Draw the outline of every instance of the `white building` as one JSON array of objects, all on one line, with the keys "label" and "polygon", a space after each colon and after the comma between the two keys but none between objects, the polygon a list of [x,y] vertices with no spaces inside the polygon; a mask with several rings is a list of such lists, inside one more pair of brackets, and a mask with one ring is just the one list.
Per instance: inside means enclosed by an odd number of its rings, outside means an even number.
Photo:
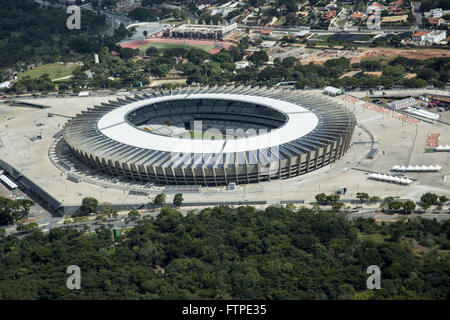
[{"label": "white building", "polygon": [[11,84],[11,83],[10,81],[7,81],[0,83],[0,89],[5,88],[9,88]]},{"label": "white building", "polygon": [[247,61],[239,61],[235,63],[236,67],[236,69],[241,69],[245,68],[251,64]]},{"label": "white building", "polygon": [[268,49],[273,48],[276,46],[276,41],[273,41],[265,40],[261,42],[260,47],[264,49]]},{"label": "white building", "polygon": [[422,42],[423,40],[424,44],[430,43],[431,44],[437,44],[446,39],[446,30],[436,30],[426,34],[422,37]]},{"label": "white building", "polygon": [[236,2],[230,1],[212,10],[211,15],[220,15],[224,17],[226,16],[231,12],[236,9],[239,4],[240,3]]},{"label": "white building", "polygon": [[442,8],[434,8],[436,9],[432,9],[429,11],[424,13],[424,16],[428,18],[439,18],[443,17],[443,15],[449,10],[443,11]]},{"label": "white building", "polygon": [[334,87],[328,86],[324,88],[325,93],[331,96],[336,96],[342,94],[343,92],[342,90]]},{"label": "white building", "polygon": [[412,98],[408,98],[400,100],[387,103],[387,107],[397,110],[403,109],[417,105],[417,101],[414,98],[410,97]]}]

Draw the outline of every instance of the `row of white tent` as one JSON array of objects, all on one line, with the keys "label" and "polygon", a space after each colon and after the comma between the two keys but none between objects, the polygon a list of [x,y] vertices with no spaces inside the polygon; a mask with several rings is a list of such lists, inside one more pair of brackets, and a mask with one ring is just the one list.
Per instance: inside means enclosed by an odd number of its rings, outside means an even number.
[{"label": "row of white tent", "polygon": [[435,151],[450,151],[450,145],[444,145],[446,146],[438,145],[435,149]]},{"label": "row of white tent", "polygon": [[0,176],[0,180],[7,185],[10,189],[14,189],[18,187],[18,185],[16,184],[6,176],[2,174]]},{"label": "row of white tent", "polygon": [[407,172],[436,172],[441,171],[442,167],[438,165],[428,165],[430,166],[425,165],[419,166],[420,165],[412,166],[410,165],[406,166],[400,165],[396,165],[392,167],[392,171]]},{"label": "row of white tent", "polygon": [[414,181],[408,178],[403,178],[389,175],[377,173],[371,173],[368,177],[369,179],[386,182],[393,183],[401,184],[404,185],[408,185]]}]

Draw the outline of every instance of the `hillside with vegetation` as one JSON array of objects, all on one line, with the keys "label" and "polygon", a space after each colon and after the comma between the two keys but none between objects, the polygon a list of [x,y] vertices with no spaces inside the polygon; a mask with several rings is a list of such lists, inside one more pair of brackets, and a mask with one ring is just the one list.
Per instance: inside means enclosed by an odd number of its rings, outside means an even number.
[{"label": "hillside with vegetation", "polygon": [[81,30],[68,30],[66,23],[69,16],[63,8],[41,7],[37,2],[30,0],[2,0],[0,8],[0,68],[13,66],[17,63],[45,63],[61,61],[68,58],[74,54],[90,53],[101,48],[101,39],[98,34],[107,27],[105,16],[89,10],[82,10]]},{"label": "hillside with vegetation", "polygon": [[[122,233],[116,241],[112,241],[111,230],[101,226],[95,233],[83,234],[73,230],[52,229],[47,235],[36,231],[21,239],[0,233],[0,299],[437,299],[448,300],[450,284],[449,238],[450,222],[439,223],[434,220],[417,219],[381,225],[370,219],[347,220],[345,214],[322,211],[318,212],[303,208],[298,210],[289,205],[285,207],[272,206],[263,211],[248,206],[235,208],[217,207],[203,210],[198,214],[190,213],[185,216],[173,209],[165,207],[157,217],[142,218],[136,227]],[[75,264],[81,268],[81,290],[68,290],[66,286],[66,268]],[[368,290],[366,286],[366,268],[374,264],[381,268],[381,290]]]}]

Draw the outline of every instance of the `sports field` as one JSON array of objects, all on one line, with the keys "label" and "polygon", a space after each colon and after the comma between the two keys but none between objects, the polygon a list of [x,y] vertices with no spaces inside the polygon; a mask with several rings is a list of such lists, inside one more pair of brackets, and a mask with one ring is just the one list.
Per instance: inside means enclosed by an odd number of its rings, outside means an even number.
[{"label": "sports field", "polygon": [[[184,43],[172,43],[154,42],[150,42],[139,48],[140,54],[145,54],[145,52],[148,48],[153,47],[157,48],[157,49],[178,48],[182,48],[185,46]],[[186,47],[189,48],[193,47],[196,48],[201,49],[205,51],[209,51],[213,49],[214,47],[213,45],[207,44],[186,44]]]},{"label": "sports field", "polygon": [[177,39],[155,38],[148,38],[144,40],[138,40],[126,42],[120,44],[121,47],[126,48],[139,49],[140,54],[145,54],[145,51],[150,47],[154,47],[159,49],[174,48],[187,47],[193,47],[201,49],[208,52],[214,53],[216,52],[211,52],[217,49],[224,48],[228,50],[234,44],[230,42],[224,42],[204,40],[200,40],[190,39],[186,40],[186,45],[184,39]]},{"label": "sports field", "polygon": [[50,79],[57,79],[72,75],[73,70],[78,66],[76,65],[71,65],[59,64],[55,63],[53,64],[48,64],[40,66],[32,70],[27,71],[19,74],[18,77],[20,79],[26,76],[30,76],[32,78],[38,78],[44,74],[49,74]]}]

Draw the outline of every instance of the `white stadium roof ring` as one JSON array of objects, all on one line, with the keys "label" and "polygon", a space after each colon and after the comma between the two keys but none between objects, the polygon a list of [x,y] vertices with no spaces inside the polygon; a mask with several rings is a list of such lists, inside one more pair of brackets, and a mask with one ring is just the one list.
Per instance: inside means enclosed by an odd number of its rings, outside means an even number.
[{"label": "white stadium roof ring", "polygon": [[126,177],[132,180],[154,182],[158,184],[205,185],[225,185],[231,182],[243,184],[275,179],[285,179],[312,171],[336,161],[347,151],[356,120],[351,112],[323,97],[297,91],[251,87],[223,87],[182,88],[177,90],[147,93],[104,103],[81,113],[66,123],[63,134],[64,140],[81,161],[112,175]]}]

